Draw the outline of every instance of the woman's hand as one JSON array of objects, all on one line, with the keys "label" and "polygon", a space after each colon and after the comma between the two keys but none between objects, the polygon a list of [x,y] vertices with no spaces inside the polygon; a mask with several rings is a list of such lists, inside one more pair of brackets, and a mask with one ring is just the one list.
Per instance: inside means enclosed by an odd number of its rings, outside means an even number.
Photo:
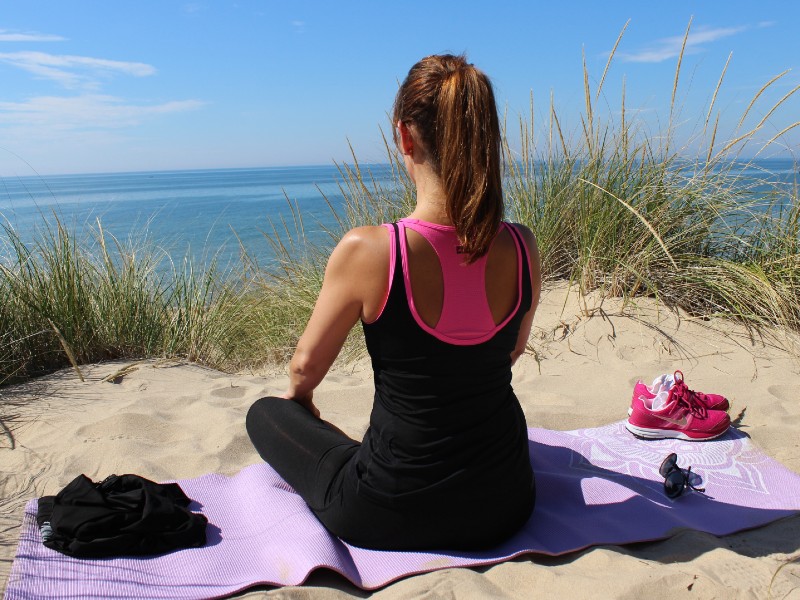
[{"label": "woman's hand", "polygon": [[296,402],[308,410],[311,414],[317,418],[320,418],[320,412],[313,402],[313,390],[304,396],[300,397],[291,395],[289,391],[285,392],[281,397],[287,399],[287,400]]}]

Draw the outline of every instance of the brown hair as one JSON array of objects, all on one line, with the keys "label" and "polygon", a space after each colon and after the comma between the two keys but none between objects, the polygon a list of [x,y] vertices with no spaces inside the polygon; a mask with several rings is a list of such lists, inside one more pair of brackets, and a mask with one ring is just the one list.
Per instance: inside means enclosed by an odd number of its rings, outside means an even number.
[{"label": "brown hair", "polygon": [[470,263],[486,254],[503,218],[501,167],[501,143],[499,121],[492,87],[487,75],[466,61],[466,56],[434,55],[422,59],[412,67],[398,92],[393,108],[393,132],[399,120],[414,125],[436,173],[440,177],[446,197],[446,213],[453,223],[464,252],[470,255]]}]

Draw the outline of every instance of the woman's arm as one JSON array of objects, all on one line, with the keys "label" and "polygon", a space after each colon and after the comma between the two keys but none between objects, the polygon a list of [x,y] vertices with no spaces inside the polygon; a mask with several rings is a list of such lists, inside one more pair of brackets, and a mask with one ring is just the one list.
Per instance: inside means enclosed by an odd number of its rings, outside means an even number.
[{"label": "woman's arm", "polygon": [[525,315],[521,323],[515,348],[511,355],[512,365],[524,353],[529,337],[535,312],[539,302],[541,291],[541,267],[539,251],[535,236],[525,225],[514,224],[516,231],[520,233],[527,248],[530,267],[531,271],[532,299],[531,307]]},{"label": "woman's arm", "polygon": [[388,231],[383,227],[361,227],[350,231],[342,239],[331,254],[326,269],[322,287],[310,319],[298,343],[289,368],[289,387],[284,397],[301,403],[313,413],[319,415],[312,402],[313,391],[322,380],[338,355],[350,331],[359,319],[377,314],[389,284],[389,254]]}]

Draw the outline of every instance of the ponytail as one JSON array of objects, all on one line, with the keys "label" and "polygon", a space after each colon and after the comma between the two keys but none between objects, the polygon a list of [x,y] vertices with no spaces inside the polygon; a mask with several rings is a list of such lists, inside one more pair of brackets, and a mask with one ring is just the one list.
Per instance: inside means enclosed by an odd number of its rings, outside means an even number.
[{"label": "ponytail", "polygon": [[494,96],[490,82],[485,74],[467,62],[464,56],[441,55],[426,57],[413,66],[399,90],[394,107],[393,122],[403,121],[415,124],[434,169],[441,181],[446,199],[446,213],[455,227],[459,241],[471,263],[486,254],[503,218],[500,127]]}]

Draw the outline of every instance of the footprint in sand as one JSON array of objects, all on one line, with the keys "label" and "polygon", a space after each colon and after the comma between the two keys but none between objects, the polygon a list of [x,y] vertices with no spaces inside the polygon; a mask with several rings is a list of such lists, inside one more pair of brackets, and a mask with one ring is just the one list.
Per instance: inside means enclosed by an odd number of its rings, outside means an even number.
[{"label": "footprint in sand", "polygon": [[772,385],[767,388],[767,390],[770,394],[779,400],[785,402],[796,403],[800,398],[800,386],[786,385]]},{"label": "footprint in sand", "polygon": [[259,460],[258,454],[244,430],[241,426],[226,445],[217,451],[216,455],[219,460],[221,465],[237,465],[248,464]]},{"label": "footprint in sand", "polygon": [[81,427],[76,430],[76,436],[92,442],[102,440],[141,439],[157,442],[169,442],[179,432],[179,428],[167,421],[144,414],[134,413],[123,413]]},{"label": "footprint in sand", "polygon": [[654,359],[656,360],[660,359],[663,352],[657,344],[649,347],[626,345],[621,345],[616,348],[614,354],[620,361],[635,363],[652,363]]},{"label": "footprint in sand", "polygon": [[231,385],[233,384],[213,389],[210,393],[210,395],[217,398],[230,399],[235,399],[242,398],[247,393],[248,389],[247,387],[240,385]]}]

